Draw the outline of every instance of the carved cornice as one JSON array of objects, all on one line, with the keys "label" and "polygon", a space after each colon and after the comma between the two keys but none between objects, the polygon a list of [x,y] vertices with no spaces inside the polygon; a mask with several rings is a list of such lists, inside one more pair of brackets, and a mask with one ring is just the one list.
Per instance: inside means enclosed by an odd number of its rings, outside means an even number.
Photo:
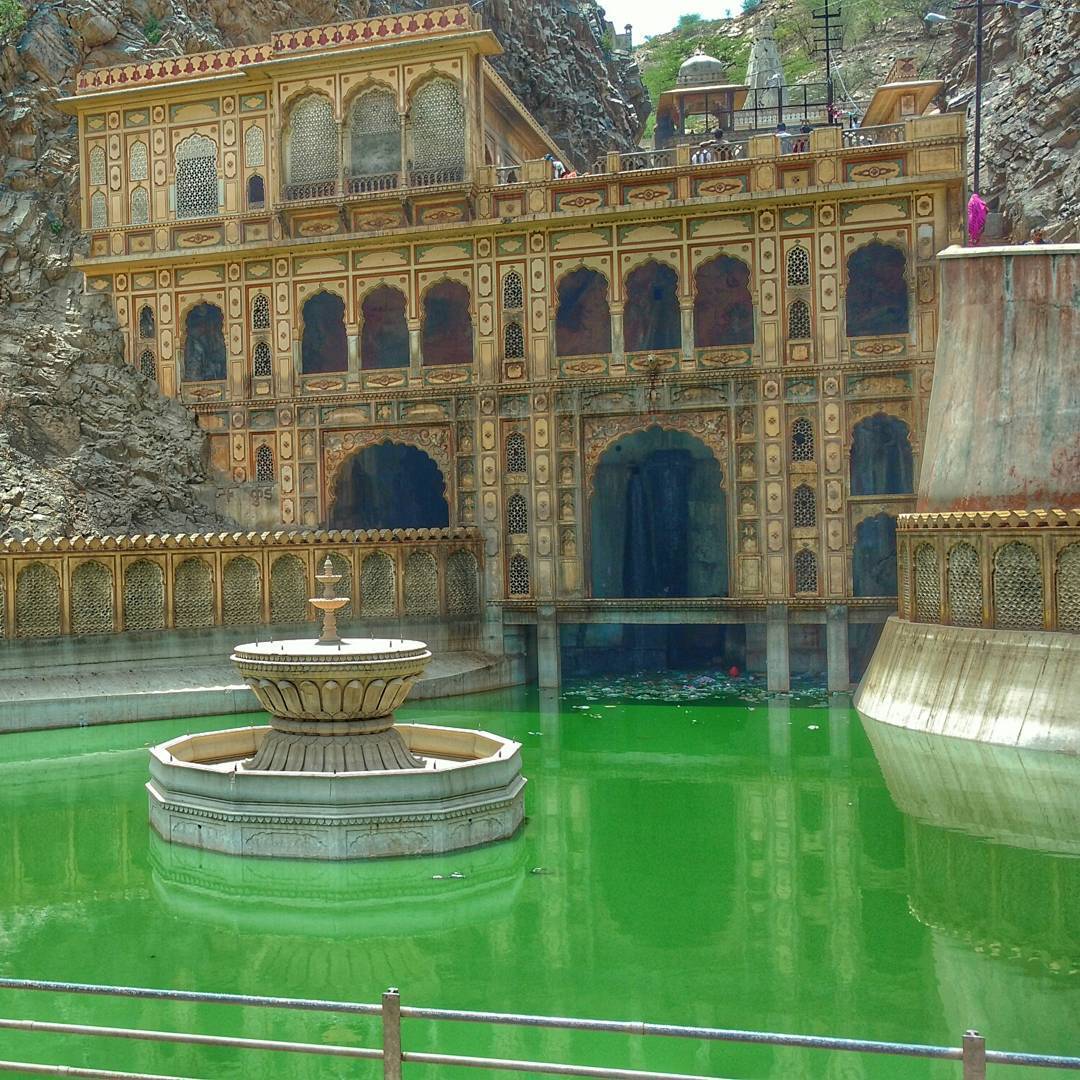
[{"label": "carved cornice", "polygon": [[897,529],[908,532],[950,530],[980,531],[991,529],[1080,528],[1080,509],[1054,509],[1045,510],[1003,510],[931,513],[911,513],[898,515]]},{"label": "carved cornice", "polygon": [[146,552],[198,549],[286,547],[375,544],[414,544],[418,542],[481,543],[482,537],[479,528],[457,526],[446,528],[433,528],[366,530],[298,530],[294,532],[246,532],[191,534],[139,534],[92,537],[82,536],[0,541],[0,555],[16,555],[127,551]]}]

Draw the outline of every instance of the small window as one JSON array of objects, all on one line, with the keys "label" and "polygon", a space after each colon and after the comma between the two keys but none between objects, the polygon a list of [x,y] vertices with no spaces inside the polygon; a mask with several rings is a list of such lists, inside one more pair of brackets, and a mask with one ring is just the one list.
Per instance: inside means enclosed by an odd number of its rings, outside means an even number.
[{"label": "small window", "polygon": [[259,341],[255,346],[253,353],[253,374],[257,377],[270,377],[272,373],[272,356],[269,344],[265,341]]},{"label": "small window", "polygon": [[525,500],[521,494],[515,493],[507,500],[507,528],[510,535],[522,536],[528,534],[528,509]]},{"label": "small window", "polygon": [[792,340],[806,340],[811,338],[811,331],[810,308],[806,301],[801,299],[796,299],[788,306],[788,337]]},{"label": "small window", "polygon": [[108,215],[107,202],[105,194],[99,191],[93,194],[91,198],[91,206],[90,223],[92,229],[102,229],[108,227]]},{"label": "small window", "polygon": [[90,150],[88,171],[89,184],[93,186],[104,186],[107,182],[106,159],[104,149],[100,146],[95,146]]},{"label": "small window", "polygon": [[262,167],[264,163],[264,137],[262,128],[257,124],[253,124],[246,129],[244,136],[244,146],[245,166],[250,167]]},{"label": "small window", "polygon": [[515,322],[509,322],[504,329],[504,359],[524,359],[524,334],[521,325]]},{"label": "small window", "polygon": [[815,446],[813,425],[809,419],[800,417],[793,422],[791,432],[791,458],[792,462],[807,461],[813,461],[815,456]]},{"label": "small window", "polygon": [[248,180],[247,185],[247,205],[252,208],[262,207],[265,203],[265,187],[263,177],[257,174],[253,174]]},{"label": "small window", "polygon": [[142,374],[149,379],[156,380],[156,362],[154,354],[150,349],[144,349],[140,355],[139,366]]},{"label": "small window", "polygon": [[508,570],[509,586],[509,592],[511,596],[528,596],[530,592],[530,580],[528,560],[522,554],[516,554],[510,558]]},{"label": "small window", "polygon": [[253,298],[251,312],[253,330],[270,330],[270,307],[269,298],[266,294],[260,293]]},{"label": "small window", "polygon": [[527,453],[524,435],[520,432],[511,432],[506,439],[506,471],[511,474],[523,474],[527,472]]},{"label": "small window", "polygon": [[148,177],[148,154],[146,144],[140,140],[131,145],[129,153],[129,181],[146,181]]},{"label": "small window", "polygon": [[802,549],[795,553],[794,559],[795,581],[795,593],[816,593],[818,589],[818,574],[816,557],[813,551],[808,549]]},{"label": "small window", "polygon": [[807,485],[800,485],[794,490],[792,505],[792,523],[794,528],[810,528],[816,526],[816,496],[814,490]]},{"label": "small window", "polygon": [[808,286],[810,282],[810,270],[809,253],[805,248],[798,246],[789,250],[786,262],[786,273],[787,285],[791,287]]},{"label": "small window", "polygon": [[149,304],[144,304],[140,310],[138,322],[140,339],[145,340],[150,340],[154,339],[156,332],[155,319],[153,310]]},{"label": "small window", "polygon": [[256,449],[255,460],[255,478],[257,482],[272,482],[274,478],[274,470],[273,453],[270,447],[266,445],[261,445]]},{"label": "small window", "polygon": [[520,310],[523,306],[523,284],[521,276],[515,271],[510,271],[505,277],[503,283],[503,308],[507,310]]},{"label": "small window", "polygon": [[150,220],[150,206],[149,193],[145,187],[139,187],[132,190],[130,198],[130,225],[147,225]]}]

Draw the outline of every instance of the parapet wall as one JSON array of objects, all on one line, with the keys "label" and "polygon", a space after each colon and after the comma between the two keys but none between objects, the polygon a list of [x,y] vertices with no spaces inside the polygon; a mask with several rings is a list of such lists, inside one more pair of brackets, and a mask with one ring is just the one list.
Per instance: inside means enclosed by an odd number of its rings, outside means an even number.
[{"label": "parapet wall", "polygon": [[342,617],[384,620],[398,616],[480,618],[482,541],[476,528],[392,530],[278,532],[51,539],[0,543],[0,639],[81,636],[119,632],[303,623],[312,617],[307,598],[317,594],[315,576],[328,556],[336,573],[343,575],[337,593],[352,598]]}]

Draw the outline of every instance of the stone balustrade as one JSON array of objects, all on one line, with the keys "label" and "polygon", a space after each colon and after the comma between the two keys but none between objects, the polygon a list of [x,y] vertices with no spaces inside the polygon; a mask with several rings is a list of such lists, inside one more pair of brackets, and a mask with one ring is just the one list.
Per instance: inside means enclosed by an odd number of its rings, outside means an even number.
[{"label": "stone balustrade", "polygon": [[342,612],[342,621],[410,617],[478,619],[481,609],[481,537],[474,528],[392,530],[267,532],[57,538],[0,542],[0,637],[25,639],[145,631],[299,623],[313,619],[307,598],[318,594],[314,576],[328,556],[342,579],[336,589],[352,601]]},{"label": "stone balustrade", "polygon": [[1080,632],[1080,510],[1006,511],[906,514],[899,517],[897,536],[900,617],[908,621],[986,628]]}]

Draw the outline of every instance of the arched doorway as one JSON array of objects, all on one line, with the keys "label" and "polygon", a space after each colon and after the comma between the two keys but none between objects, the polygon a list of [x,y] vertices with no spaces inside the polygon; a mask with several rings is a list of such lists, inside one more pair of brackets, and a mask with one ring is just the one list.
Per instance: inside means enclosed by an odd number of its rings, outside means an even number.
[{"label": "arched doorway", "polygon": [[361,450],[344,462],[337,476],[330,520],[330,528],[345,529],[441,528],[449,526],[449,512],[443,477],[435,461],[420,449],[402,444],[385,442]]},{"label": "arched doorway", "polygon": [[723,596],[728,594],[728,564],[726,507],[721,468],[709,448],[702,441],[683,433],[654,427],[625,436],[606,450],[598,462],[590,507],[591,521],[590,554],[593,596],[609,598]]}]

